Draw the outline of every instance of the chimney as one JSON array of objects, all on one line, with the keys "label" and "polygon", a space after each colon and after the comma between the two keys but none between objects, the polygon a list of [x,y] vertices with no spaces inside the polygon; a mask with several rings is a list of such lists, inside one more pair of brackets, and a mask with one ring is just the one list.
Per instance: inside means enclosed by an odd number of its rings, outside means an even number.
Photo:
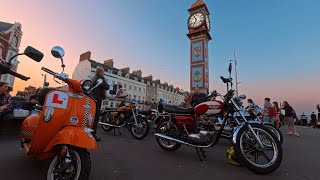
[{"label": "chimney", "polygon": [[105,60],[104,63],[106,65],[110,68],[113,69],[113,65],[114,65],[113,59],[107,59],[109,60]]},{"label": "chimney", "polygon": [[133,71],[132,74],[139,77],[140,79],[142,76],[142,71],[140,70],[135,70],[137,71]]},{"label": "chimney", "polygon": [[128,67],[121,69],[121,70],[125,76],[127,74],[130,72],[130,68]]},{"label": "chimney", "polygon": [[86,52],[80,55],[80,59],[79,62],[87,60],[90,60],[91,58],[91,52],[89,51]]},{"label": "chimney", "polygon": [[160,84],[160,79],[156,79],[154,82],[158,84]]},{"label": "chimney", "polygon": [[153,82],[152,81],[152,77],[153,79],[152,75],[148,75],[150,76],[144,77],[142,78],[145,79],[147,81]]}]

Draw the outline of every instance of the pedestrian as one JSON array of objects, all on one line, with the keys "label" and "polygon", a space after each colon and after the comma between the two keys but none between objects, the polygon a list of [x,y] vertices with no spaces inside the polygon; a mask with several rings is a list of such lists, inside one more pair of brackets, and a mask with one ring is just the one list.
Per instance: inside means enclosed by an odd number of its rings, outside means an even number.
[{"label": "pedestrian", "polygon": [[96,72],[96,73],[91,79],[92,83],[92,87],[94,87],[97,85],[98,81],[98,80],[102,80],[102,83],[96,87],[96,88],[91,91],[91,95],[96,101],[96,110],[94,123],[93,128],[93,133],[92,133],[96,140],[96,141],[100,141],[101,139],[97,137],[96,132],[97,134],[97,126],[100,116],[100,112],[101,108],[102,100],[106,99],[106,90],[109,90],[109,86],[104,77],[104,69],[101,67],[97,67]]},{"label": "pedestrian", "polygon": [[315,113],[313,112],[312,111],[311,118],[311,126],[314,128],[316,128],[317,124],[317,118]]},{"label": "pedestrian", "polygon": [[320,121],[320,104],[319,104],[315,107],[317,107],[318,113],[318,121]]},{"label": "pedestrian", "polygon": [[285,112],[284,117],[285,115],[285,119],[284,119],[289,131],[287,134],[290,135],[294,134],[295,135],[298,137],[300,136],[297,132],[297,131],[294,124],[294,117],[293,119],[294,113],[293,115],[294,111],[292,107],[291,107],[287,101],[285,101],[283,102],[283,106],[282,108]]},{"label": "pedestrian", "polygon": [[256,117],[255,113],[254,113],[257,107],[258,108],[259,108],[252,99],[248,99],[247,101],[248,105],[245,109],[249,111],[250,117],[250,119],[255,119]]},{"label": "pedestrian", "polygon": [[207,95],[203,93],[200,93],[200,91],[199,87],[195,87],[194,90],[194,94],[192,95],[190,103],[192,107],[194,107],[203,102],[206,100]]},{"label": "pedestrian", "polygon": [[[40,104],[39,96],[42,91],[42,88],[38,88],[35,93],[34,95],[30,96],[30,101],[32,105],[38,105],[42,106],[41,102]],[[34,109],[33,108],[30,112],[30,114],[39,114],[39,111]]]},{"label": "pedestrian", "polygon": [[270,98],[265,98],[264,107],[264,111],[263,122],[265,123],[274,124],[274,116],[276,116],[276,112],[274,108],[273,109],[273,105],[270,102]]},{"label": "pedestrian", "polygon": [[274,101],[273,104],[273,108],[274,108],[276,112],[276,116],[274,116],[275,124],[276,127],[279,128],[280,128],[280,113],[281,115],[280,109],[278,103],[279,102]]},{"label": "pedestrian", "polygon": [[8,83],[4,82],[0,82],[0,119],[3,120],[10,120],[12,119],[11,114],[11,109],[10,109],[12,105],[11,97],[9,93],[8,92],[9,87]]}]

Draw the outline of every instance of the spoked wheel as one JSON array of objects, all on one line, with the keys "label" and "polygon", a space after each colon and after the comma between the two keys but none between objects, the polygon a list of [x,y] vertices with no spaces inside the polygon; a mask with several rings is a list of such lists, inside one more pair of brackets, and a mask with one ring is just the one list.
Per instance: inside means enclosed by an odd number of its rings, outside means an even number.
[{"label": "spoked wheel", "polygon": [[[108,113],[104,113],[102,116],[101,122],[111,124],[112,118],[113,118],[110,112],[106,112]],[[106,132],[110,132],[113,128],[113,127],[105,125],[102,125],[101,123],[102,129]]]},{"label": "spoked wheel", "polygon": [[90,175],[91,168],[91,164],[90,155],[88,151],[84,149],[72,149],[70,148],[69,150],[71,158],[67,160],[63,158],[60,158],[57,156],[52,160],[47,173],[47,180],[63,180],[61,179],[68,180],[88,180]]},{"label": "spoked wheel", "polygon": [[235,146],[235,152],[241,163],[246,166],[251,170],[257,173],[263,174],[264,173],[270,173],[276,170],[280,165],[282,161],[282,148],[280,143],[275,135],[266,127],[260,124],[250,124],[256,134],[262,143],[264,147],[260,147],[258,143],[253,136],[253,135],[249,129],[245,128],[240,129]]},{"label": "spoked wheel", "polygon": [[275,126],[271,124],[263,124],[272,131],[278,139],[281,145],[283,142],[283,135],[281,131]]},{"label": "spoked wheel", "polygon": [[[163,120],[159,122],[158,125],[156,132],[157,133],[172,137],[172,136],[181,134],[180,133],[179,128],[175,125],[177,124],[171,123],[169,125],[169,121],[165,120]],[[167,139],[156,136],[156,139],[158,143],[161,148],[167,151],[174,151],[181,147],[181,144],[175,142]]]},{"label": "spoked wheel", "polygon": [[141,117],[137,117],[137,124],[132,124],[130,128],[130,132],[134,138],[140,140],[144,138],[148,135],[150,127],[150,125],[147,120],[146,118]]}]

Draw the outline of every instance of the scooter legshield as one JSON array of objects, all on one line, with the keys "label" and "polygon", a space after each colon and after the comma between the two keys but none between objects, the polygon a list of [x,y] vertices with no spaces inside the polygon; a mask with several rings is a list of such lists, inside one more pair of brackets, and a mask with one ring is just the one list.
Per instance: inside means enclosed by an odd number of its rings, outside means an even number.
[{"label": "scooter legshield", "polygon": [[95,139],[90,132],[87,131],[81,127],[72,126],[68,126],[64,128],[63,128],[56,136],[52,138],[50,142],[43,151],[46,152],[50,151],[54,146],[61,144],[66,144],[82,148],[89,149],[97,149],[97,144]]}]

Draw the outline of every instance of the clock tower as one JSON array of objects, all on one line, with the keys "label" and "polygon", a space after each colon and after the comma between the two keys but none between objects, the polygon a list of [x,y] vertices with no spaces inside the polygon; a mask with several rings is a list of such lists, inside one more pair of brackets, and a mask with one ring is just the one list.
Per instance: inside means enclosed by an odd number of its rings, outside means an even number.
[{"label": "clock tower", "polygon": [[210,17],[209,19],[210,14],[208,9],[205,3],[201,0],[197,0],[191,7],[188,11],[190,15],[188,19],[188,29],[189,33],[187,35],[190,40],[190,92],[193,93],[195,87],[199,87],[200,92],[208,94],[209,88],[209,71],[208,42],[212,39],[209,33],[210,29]]}]

